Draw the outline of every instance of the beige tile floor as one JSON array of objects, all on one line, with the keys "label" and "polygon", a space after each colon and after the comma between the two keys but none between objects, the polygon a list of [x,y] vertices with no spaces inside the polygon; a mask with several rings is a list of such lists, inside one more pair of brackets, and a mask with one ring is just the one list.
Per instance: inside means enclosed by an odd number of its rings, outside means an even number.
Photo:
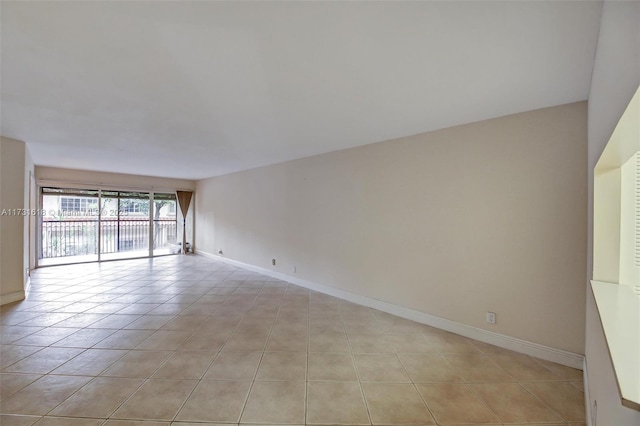
[{"label": "beige tile floor", "polygon": [[470,424],[585,425],[582,376],[581,371],[518,354],[353,304],[268,277],[198,256],[171,256],[162,258],[43,268],[34,272],[28,300],[3,306],[0,315],[0,424],[5,425],[106,425],[113,426],[144,425],[245,424],[454,425]]}]

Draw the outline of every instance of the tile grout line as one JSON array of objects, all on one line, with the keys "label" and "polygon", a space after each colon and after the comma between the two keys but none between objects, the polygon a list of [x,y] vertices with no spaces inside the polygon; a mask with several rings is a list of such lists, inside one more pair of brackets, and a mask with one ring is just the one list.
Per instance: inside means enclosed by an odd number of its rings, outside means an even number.
[{"label": "tile grout line", "polygon": [[346,332],[346,327],[344,323],[344,319],[340,313],[340,320],[343,327],[345,331],[346,336],[349,347],[349,353],[351,357],[353,367],[356,375],[356,377],[367,415],[369,420],[369,424],[373,426],[373,419],[369,405],[365,395],[364,386],[361,380],[360,375],[355,358],[355,354],[353,351],[351,340],[349,337],[349,333]]},{"label": "tile grout line", "polygon": [[[107,420],[124,405],[139,391],[142,386],[148,382],[148,381],[158,370],[163,367],[173,355],[171,355],[160,364],[151,374],[148,378],[142,378],[141,384],[120,404],[107,416]],[[86,386],[88,385],[100,377],[105,377],[100,375],[118,361],[114,361],[110,366],[106,368],[99,374],[95,376],[92,376],[92,379],[78,389],[68,397],[62,401],[48,412],[45,416],[53,411],[65,402],[71,398],[75,395]],[[123,355],[120,359],[135,350],[135,348],[129,349],[127,353]],[[129,380],[134,378],[122,377]],[[174,351],[174,355],[178,350]],[[123,331],[123,328],[118,329]],[[88,376],[81,376],[84,377],[90,377]],[[80,353],[84,353],[86,351]]]},{"label": "tile grout line", "polygon": [[[462,379],[467,388],[487,409],[495,418],[498,422],[504,422],[501,418],[478,393],[473,389],[472,384],[485,383],[518,383],[517,382],[471,382],[458,371],[449,360],[446,353],[439,352],[440,356],[442,356],[446,363],[451,366],[451,367]],[[515,380],[510,374],[496,363],[496,362],[474,345],[480,353],[479,355],[486,357],[490,361],[494,363],[500,370],[504,371],[507,375]]]},{"label": "tile grout line", "polygon": [[[144,379],[142,384],[123,402],[107,417],[107,422],[115,412],[116,412],[123,406],[139,391],[141,387],[151,379],[179,350],[174,350],[172,355],[171,355],[163,362],[160,365],[150,376],[149,378]],[[180,406],[176,412],[173,417],[169,422],[172,423],[179,414],[182,409],[188,400],[202,380],[201,379],[196,381],[196,383],[191,391],[187,397]],[[190,336],[183,343],[193,336],[207,321],[205,321],[196,328]],[[203,295],[201,295],[196,301],[192,302],[189,306],[182,311],[182,312],[197,302]],[[211,362],[212,365],[215,359],[219,355],[220,351],[218,353]],[[213,311],[212,314],[208,315],[209,317],[213,316]],[[206,370],[202,375],[206,374]]]},{"label": "tile grout line", "polygon": [[[434,412],[425,399],[422,394],[419,390],[415,381],[408,371],[402,360],[397,352],[394,352],[403,369],[409,378],[411,384],[418,395],[427,408],[427,410],[433,419],[436,425],[439,425],[440,423]],[[438,354],[440,357],[441,355],[439,352]]]},{"label": "tile grout line", "polygon": [[[195,391],[202,382],[204,377],[215,361],[220,355],[222,347],[221,347],[203,372],[200,378],[195,381],[195,384],[189,393],[176,411],[173,417],[170,421],[170,425],[175,422],[180,413]],[[206,315],[207,319],[194,329],[190,336],[181,343],[184,343],[194,336],[214,315],[218,308],[215,308],[210,314]],[[173,356],[175,356],[180,350],[175,350],[173,355],[168,358],[162,366],[166,365]],[[199,300],[209,292],[207,292],[186,308],[182,312],[195,304]],[[181,314],[177,314],[175,318],[179,317]],[[152,376],[157,374],[158,369]],[[217,285],[212,287],[217,287]]]},{"label": "tile grout line", "polygon": [[276,315],[266,340],[265,340],[258,364],[252,378],[251,383],[248,390],[243,402],[242,408],[238,417],[237,424],[240,424],[246,408],[249,399],[255,383],[257,375],[263,360],[265,351],[271,337],[273,330],[273,328],[280,314],[280,310],[282,301],[280,301]]},{"label": "tile grout line", "polygon": [[[413,378],[409,373],[401,359],[398,352],[394,346],[394,354],[402,367],[405,373],[409,379],[412,386],[414,390],[417,394],[427,409],[428,413],[430,414],[436,425],[439,425],[440,423],[424,397],[419,390]],[[439,351],[437,355],[442,355]]]},{"label": "tile grout line", "polygon": [[[175,422],[180,413],[195,391],[200,385],[204,380],[206,374],[212,366],[215,361],[220,355],[224,346],[229,339],[234,335],[239,323],[237,324],[232,334],[219,349],[214,357],[209,364],[209,366],[204,371],[201,377],[187,397],[183,402],[180,407],[176,412],[172,421],[172,423]],[[190,338],[195,335],[197,331],[201,329],[208,320],[202,323],[194,332]],[[209,319],[213,317],[218,308],[216,308],[212,313],[208,315]],[[225,301],[229,299],[227,298],[236,291],[235,290],[228,295],[224,295],[225,297]],[[231,276],[233,272],[229,273],[225,279],[227,279]],[[214,287],[218,287],[218,282]],[[206,293],[208,296],[209,292]]]},{"label": "tile grout line", "polygon": [[[558,412],[552,407],[539,397],[536,395],[520,382],[518,382],[518,385],[522,388],[534,398],[540,402],[546,407],[554,413],[557,414],[562,421],[568,423],[572,422],[571,420],[565,419],[565,418],[562,414]],[[570,382],[566,381],[560,381],[559,383],[566,383],[570,384]],[[557,383],[559,382],[557,381],[543,381],[546,382],[552,382]],[[535,381],[538,382],[543,382],[541,381]],[[523,383],[527,383],[529,382],[525,382]]]}]

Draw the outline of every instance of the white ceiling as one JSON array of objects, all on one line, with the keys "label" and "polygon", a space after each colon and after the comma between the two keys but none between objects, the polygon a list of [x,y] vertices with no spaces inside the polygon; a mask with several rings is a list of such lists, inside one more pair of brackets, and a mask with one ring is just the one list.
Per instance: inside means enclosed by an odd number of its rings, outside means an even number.
[{"label": "white ceiling", "polygon": [[584,1],[302,2],[13,2],[1,1],[1,134],[27,142],[35,164],[63,167],[193,179],[202,178],[528,110],[587,99],[598,34],[601,2]]}]

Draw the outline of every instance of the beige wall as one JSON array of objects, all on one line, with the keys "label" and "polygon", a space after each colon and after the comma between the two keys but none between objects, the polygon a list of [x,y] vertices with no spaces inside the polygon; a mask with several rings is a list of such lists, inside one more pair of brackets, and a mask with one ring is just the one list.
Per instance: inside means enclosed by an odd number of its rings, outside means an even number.
[{"label": "beige wall", "polygon": [[[625,2],[605,1],[603,7],[598,45],[593,74],[589,100],[588,142],[589,198],[589,225],[588,276],[592,277],[593,203],[593,169],[617,123],[640,83],[640,50],[637,45],[640,38],[640,2]],[[588,405],[591,409],[597,400],[597,413],[591,413],[595,421],[591,426],[602,425],[631,426],[640,425],[640,412],[622,406],[608,350],[597,310],[590,288],[587,285],[586,354],[589,398]]]},{"label": "beige wall", "polygon": [[[196,249],[213,254],[222,249],[226,257],[291,275],[295,265],[297,277],[495,332],[577,353],[583,353],[586,255],[586,102],[514,115],[199,181],[197,187],[198,196]],[[497,312],[498,323],[492,326],[485,323],[485,311]],[[271,258],[277,258],[277,266],[271,267]]]},{"label": "beige wall", "polygon": [[[10,215],[0,215],[0,305],[24,298],[24,291],[28,278],[29,259],[31,247],[28,236],[30,216],[8,214]],[[28,150],[23,142],[6,138],[0,136],[0,212],[4,209],[26,209],[29,204],[28,180],[29,173],[33,171],[33,164]]]}]

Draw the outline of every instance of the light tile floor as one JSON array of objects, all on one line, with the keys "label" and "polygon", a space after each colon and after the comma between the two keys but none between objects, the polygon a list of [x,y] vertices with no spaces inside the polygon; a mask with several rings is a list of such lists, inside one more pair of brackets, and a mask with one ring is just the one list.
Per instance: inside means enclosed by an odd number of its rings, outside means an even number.
[{"label": "light tile floor", "polygon": [[33,272],[31,292],[25,301],[3,306],[0,315],[0,424],[5,425],[110,425],[276,424],[423,425],[473,424],[584,425],[585,417],[581,371],[511,352],[308,290],[301,287],[198,256],[174,256],[161,258],[42,268]]}]

